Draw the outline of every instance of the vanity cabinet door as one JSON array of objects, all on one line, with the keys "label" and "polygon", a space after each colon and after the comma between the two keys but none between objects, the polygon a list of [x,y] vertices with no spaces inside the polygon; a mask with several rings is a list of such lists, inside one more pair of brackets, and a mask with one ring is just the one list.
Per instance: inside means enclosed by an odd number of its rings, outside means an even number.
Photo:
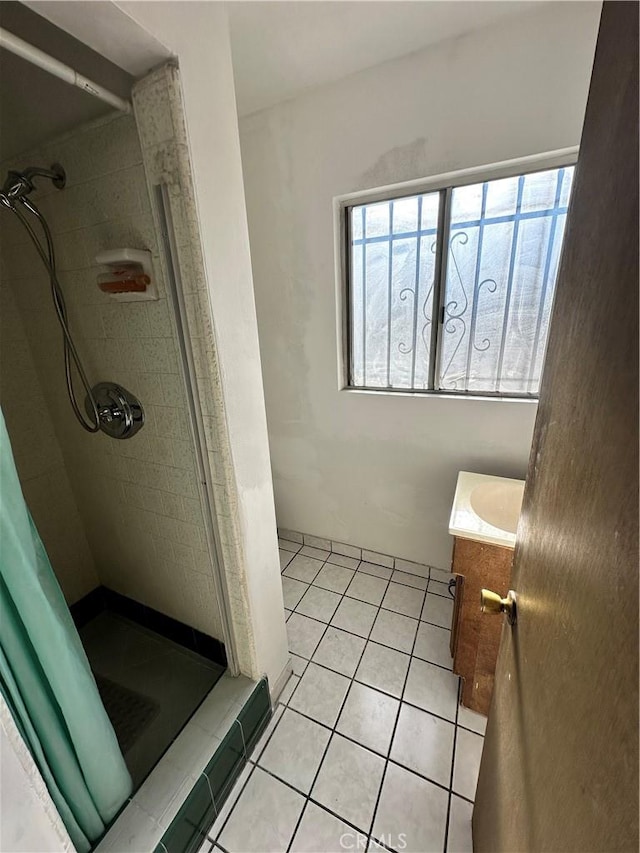
[{"label": "vanity cabinet door", "polygon": [[502,625],[500,619],[492,619],[482,614],[480,607],[480,593],[482,588],[488,588],[505,596],[509,588],[513,553],[511,549],[456,537],[454,545],[453,571],[462,577],[458,579],[452,629],[452,641],[453,671],[463,678],[461,703],[468,708],[487,716],[491,700]]}]

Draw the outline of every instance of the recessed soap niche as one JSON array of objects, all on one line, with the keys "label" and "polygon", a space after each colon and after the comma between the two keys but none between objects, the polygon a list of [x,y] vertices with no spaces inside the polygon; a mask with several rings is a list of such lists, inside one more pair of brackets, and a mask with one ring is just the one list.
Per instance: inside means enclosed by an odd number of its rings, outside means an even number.
[{"label": "recessed soap niche", "polygon": [[97,278],[98,287],[114,299],[121,302],[131,302],[157,300],[158,296],[156,280],[154,275],[151,252],[144,250],[122,248],[107,250],[96,255],[96,263],[104,268],[104,272],[100,273]]}]

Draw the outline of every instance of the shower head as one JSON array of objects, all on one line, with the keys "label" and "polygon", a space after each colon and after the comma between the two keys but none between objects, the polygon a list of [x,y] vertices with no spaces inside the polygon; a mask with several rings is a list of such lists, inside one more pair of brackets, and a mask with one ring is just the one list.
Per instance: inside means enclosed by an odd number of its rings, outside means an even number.
[{"label": "shower head", "polygon": [[63,167],[57,163],[52,165],[50,169],[46,169],[39,167],[29,167],[21,172],[9,171],[7,177],[0,193],[0,200],[6,207],[11,207],[15,201],[22,199],[35,189],[34,178],[41,177],[50,179],[56,188],[62,189],[66,182],[66,174]]}]

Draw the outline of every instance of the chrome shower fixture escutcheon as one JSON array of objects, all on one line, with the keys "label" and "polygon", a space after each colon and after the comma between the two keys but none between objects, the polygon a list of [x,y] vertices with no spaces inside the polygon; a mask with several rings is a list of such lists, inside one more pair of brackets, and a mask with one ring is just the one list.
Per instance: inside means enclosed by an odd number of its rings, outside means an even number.
[{"label": "chrome shower fixture escutcheon", "polygon": [[[8,209],[18,218],[32,242],[49,276],[54,307],[63,336],[64,368],[68,396],[73,411],[80,425],[89,433],[101,431],[114,438],[124,439],[135,435],[144,424],[144,414],[139,400],[116,383],[103,382],[92,388],[70,332],[64,295],[57,276],[53,236],[45,218],[29,195],[35,189],[34,178],[46,178],[58,189],[63,189],[66,183],[66,172],[60,164],[54,163],[49,169],[38,167],[29,167],[21,172],[9,171],[4,184],[0,190],[0,208]],[[84,406],[88,420],[82,414],[74,386],[73,367],[86,393]],[[42,237],[38,236],[25,210],[37,220],[42,231]]]},{"label": "chrome shower fixture escutcheon", "polygon": [[[112,382],[102,382],[92,387],[92,393],[97,406],[100,430],[111,437],[117,439],[125,439],[133,436],[141,429],[144,423],[144,411],[139,401],[136,397],[121,386]],[[94,411],[88,394],[85,400],[85,409],[90,416]]]}]

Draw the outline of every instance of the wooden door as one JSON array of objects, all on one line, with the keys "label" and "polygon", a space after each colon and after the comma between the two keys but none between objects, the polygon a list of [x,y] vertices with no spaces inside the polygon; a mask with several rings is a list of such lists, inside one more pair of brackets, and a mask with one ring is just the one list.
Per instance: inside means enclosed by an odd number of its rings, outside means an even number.
[{"label": "wooden door", "polygon": [[638,4],[605,1],[600,28],[561,267],[514,562],[512,586],[518,595],[518,625],[504,626],[473,818],[474,851],[550,853],[554,851],[638,851],[638,82]]}]

